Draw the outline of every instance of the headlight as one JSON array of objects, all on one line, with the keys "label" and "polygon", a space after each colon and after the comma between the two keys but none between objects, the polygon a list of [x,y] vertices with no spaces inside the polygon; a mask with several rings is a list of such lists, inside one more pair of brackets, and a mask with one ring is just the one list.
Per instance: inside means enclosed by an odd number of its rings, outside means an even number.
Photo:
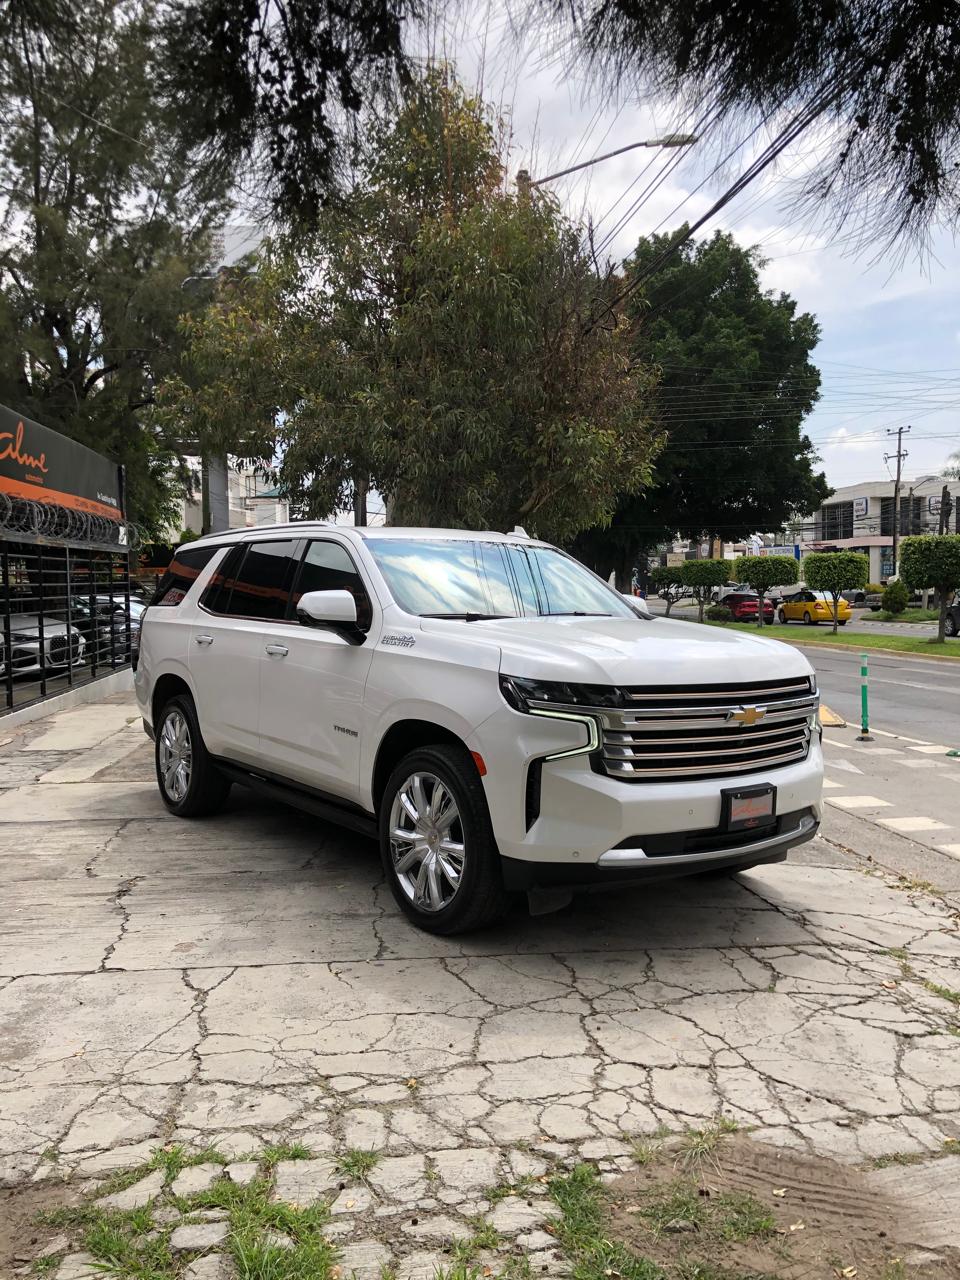
[{"label": "headlight", "polygon": [[811,693],[816,694],[818,691],[818,686],[816,674],[811,674],[809,677],[810,689]]},{"label": "headlight", "polygon": [[516,710],[530,713],[532,703],[546,703],[562,706],[581,705],[591,707],[610,707],[624,705],[620,690],[616,687],[564,682],[545,681],[524,677],[500,675],[500,691],[507,702]]},{"label": "headlight", "polygon": [[11,632],[11,638],[12,642],[23,643],[27,643],[38,640],[37,636],[29,633]]}]

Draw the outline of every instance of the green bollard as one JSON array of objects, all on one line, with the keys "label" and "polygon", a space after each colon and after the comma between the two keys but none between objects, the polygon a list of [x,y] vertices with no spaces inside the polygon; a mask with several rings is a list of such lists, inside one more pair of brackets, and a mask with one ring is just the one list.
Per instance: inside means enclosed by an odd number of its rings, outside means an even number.
[{"label": "green bollard", "polygon": [[874,741],[869,731],[868,688],[868,655],[864,652],[861,656],[861,666],[860,670],[861,680],[861,732],[857,737],[857,741]]}]

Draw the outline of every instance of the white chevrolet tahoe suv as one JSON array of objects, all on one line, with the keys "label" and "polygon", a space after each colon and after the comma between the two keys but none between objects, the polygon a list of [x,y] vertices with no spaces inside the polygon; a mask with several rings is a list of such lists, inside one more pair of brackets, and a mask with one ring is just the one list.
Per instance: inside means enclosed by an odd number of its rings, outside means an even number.
[{"label": "white chevrolet tahoe suv", "polygon": [[800,651],[763,638],[648,615],[642,602],[629,602],[569,555],[527,536],[442,530],[359,528],[302,523],[209,536],[178,550],[142,620],[136,691],[146,730],[155,741],[158,785],[166,808],[183,818],[211,813],[236,781],[379,839],[385,873],[398,904],[417,925],[438,933],[465,932],[498,918],[515,892],[529,890],[534,908],[576,888],[618,885],[711,870],[737,870],[781,859],[819,827],[822,774],[815,675]]}]

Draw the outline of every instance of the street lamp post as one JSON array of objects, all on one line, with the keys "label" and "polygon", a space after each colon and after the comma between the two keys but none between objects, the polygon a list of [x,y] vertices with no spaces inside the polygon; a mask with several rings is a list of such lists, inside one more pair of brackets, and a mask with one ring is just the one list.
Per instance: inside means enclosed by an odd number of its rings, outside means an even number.
[{"label": "street lamp post", "polygon": [[660,138],[644,140],[636,142],[556,172],[534,180],[526,169],[520,170],[517,175],[517,184],[522,195],[528,195],[531,190],[546,183],[614,157],[639,148],[677,148],[691,145],[699,140],[696,135],[675,133],[665,135]]}]

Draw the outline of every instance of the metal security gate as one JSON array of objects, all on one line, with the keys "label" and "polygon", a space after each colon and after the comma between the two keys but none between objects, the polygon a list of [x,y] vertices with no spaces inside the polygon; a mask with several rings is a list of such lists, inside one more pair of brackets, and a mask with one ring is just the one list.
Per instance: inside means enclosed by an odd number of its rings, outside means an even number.
[{"label": "metal security gate", "polygon": [[142,606],[131,578],[131,556],[137,536],[131,525],[46,502],[0,494],[0,714],[76,687],[135,662]]}]

